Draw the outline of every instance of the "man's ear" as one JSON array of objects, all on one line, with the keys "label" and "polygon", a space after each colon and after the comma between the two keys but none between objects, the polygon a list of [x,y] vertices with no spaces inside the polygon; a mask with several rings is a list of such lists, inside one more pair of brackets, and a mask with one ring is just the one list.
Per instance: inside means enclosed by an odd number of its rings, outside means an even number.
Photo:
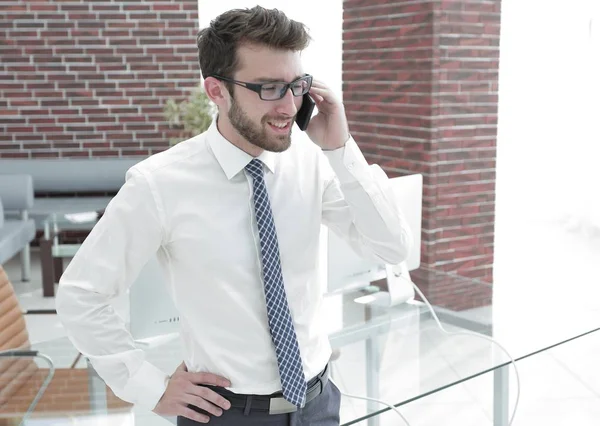
[{"label": "man's ear", "polygon": [[222,107],[226,106],[229,98],[229,94],[223,83],[219,80],[213,77],[207,77],[204,81],[204,88],[205,92],[211,101],[213,101],[217,106]]}]

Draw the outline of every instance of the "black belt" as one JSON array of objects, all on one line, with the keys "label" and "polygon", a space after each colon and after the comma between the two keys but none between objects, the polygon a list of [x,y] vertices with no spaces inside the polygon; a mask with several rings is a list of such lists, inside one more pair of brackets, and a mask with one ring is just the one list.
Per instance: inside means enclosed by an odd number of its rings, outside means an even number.
[{"label": "black belt", "polygon": [[[252,412],[259,412],[273,414],[279,414],[295,412],[298,408],[294,405],[283,398],[282,392],[277,392],[270,395],[255,395],[237,394],[229,391],[221,387],[206,385],[201,385],[214,391],[228,400],[231,404],[231,408],[235,408],[243,410],[246,415]],[[329,365],[327,365],[323,371],[307,383],[307,391],[305,404],[307,404],[322,393],[328,381],[328,375]],[[198,407],[188,406],[198,412]]]}]

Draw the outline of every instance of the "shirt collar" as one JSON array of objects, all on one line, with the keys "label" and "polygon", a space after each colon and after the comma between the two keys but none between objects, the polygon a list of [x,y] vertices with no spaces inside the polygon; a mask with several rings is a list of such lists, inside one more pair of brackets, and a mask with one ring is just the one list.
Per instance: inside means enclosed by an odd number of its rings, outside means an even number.
[{"label": "shirt collar", "polygon": [[[248,154],[231,143],[220,133],[217,127],[217,119],[215,119],[207,131],[208,141],[211,148],[219,164],[229,180],[230,180],[247,166],[254,157]],[[276,169],[276,162],[277,158],[275,153],[268,151],[263,151],[258,157],[266,166],[271,173],[275,173]]]}]

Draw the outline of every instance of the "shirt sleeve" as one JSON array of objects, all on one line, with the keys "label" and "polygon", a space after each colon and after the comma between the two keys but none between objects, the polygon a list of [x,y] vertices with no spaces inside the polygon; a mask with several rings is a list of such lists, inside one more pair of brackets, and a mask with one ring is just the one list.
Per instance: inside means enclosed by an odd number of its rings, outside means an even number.
[{"label": "shirt sleeve", "polygon": [[56,306],[59,317],[75,347],[88,358],[100,376],[119,398],[151,410],[155,407],[165,390],[169,376],[145,360],[145,353],[136,347],[123,319],[116,313],[111,305],[111,300],[126,291],[132,284],[148,260],[157,252],[163,239],[164,210],[160,206],[158,194],[153,188],[148,177],[133,168],[128,171],[125,184],[109,204],[103,216],[94,227],[66,269],[60,280],[56,298]]},{"label": "shirt sleeve", "polygon": [[378,165],[369,165],[355,142],[351,137],[343,147],[336,150],[324,152],[332,171],[326,179],[323,197],[323,209],[322,214],[323,224],[349,243],[353,250],[364,258],[382,261],[389,264],[398,264],[406,260],[410,252],[412,243],[412,235],[405,218],[399,206],[386,174]]}]

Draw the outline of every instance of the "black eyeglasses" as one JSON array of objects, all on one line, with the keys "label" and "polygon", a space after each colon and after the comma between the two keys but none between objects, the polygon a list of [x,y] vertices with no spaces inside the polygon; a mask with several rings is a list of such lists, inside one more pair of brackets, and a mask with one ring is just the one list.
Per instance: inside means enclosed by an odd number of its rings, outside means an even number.
[{"label": "black eyeglasses", "polygon": [[246,88],[257,93],[262,100],[269,101],[275,101],[283,98],[289,88],[296,97],[305,95],[310,90],[312,83],[312,76],[308,74],[290,83],[280,82],[270,82],[258,84],[239,81],[215,75],[210,76],[220,80],[233,83]]}]

